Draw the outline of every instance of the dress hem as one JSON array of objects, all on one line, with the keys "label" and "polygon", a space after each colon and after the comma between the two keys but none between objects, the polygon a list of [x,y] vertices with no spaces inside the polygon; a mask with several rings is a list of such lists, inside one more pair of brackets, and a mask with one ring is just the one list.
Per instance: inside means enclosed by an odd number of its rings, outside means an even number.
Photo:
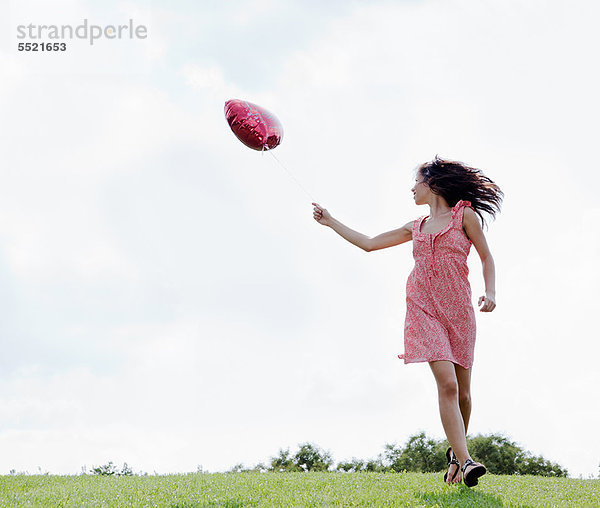
[{"label": "dress hem", "polygon": [[449,361],[462,367],[468,369],[472,367],[472,363],[469,367],[460,362],[453,359],[445,358],[437,358],[433,359],[421,358],[405,358],[404,355],[397,355],[399,359],[404,360],[404,364],[413,363],[417,363],[437,361]]}]

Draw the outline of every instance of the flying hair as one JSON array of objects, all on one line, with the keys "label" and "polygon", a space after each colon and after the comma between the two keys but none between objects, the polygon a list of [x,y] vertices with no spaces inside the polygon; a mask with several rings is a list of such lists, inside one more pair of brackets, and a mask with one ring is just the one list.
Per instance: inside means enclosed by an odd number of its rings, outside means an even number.
[{"label": "flying hair", "polygon": [[429,186],[432,192],[443,197],[450,207],[454,207],[459,200],[470,201],[472,206],[481,219],[482,227],[485,226],[486,222],[481,212],[487,212],[493,219],[500,210],[504,194],[497,184],[489,178],[479,169],[471,167],[461,162],[440,158],[437,154],[433,160],[422,164],[417,169],[417,174],[421,175],[425,184]]}]

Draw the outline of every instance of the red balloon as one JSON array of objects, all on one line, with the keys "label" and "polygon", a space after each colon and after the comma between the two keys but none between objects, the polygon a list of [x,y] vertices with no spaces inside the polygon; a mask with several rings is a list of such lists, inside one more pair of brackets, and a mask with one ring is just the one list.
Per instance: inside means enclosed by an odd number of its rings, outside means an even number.
[{"label": "red balloon", "polygon": [[233,99],[227,101],[224,108],[226,119],[230,127],[239,140],[247,146],[255,150],[271,150],[281,143],[283,136],[283,128],[276,116],[259,106],[242,100]]}]

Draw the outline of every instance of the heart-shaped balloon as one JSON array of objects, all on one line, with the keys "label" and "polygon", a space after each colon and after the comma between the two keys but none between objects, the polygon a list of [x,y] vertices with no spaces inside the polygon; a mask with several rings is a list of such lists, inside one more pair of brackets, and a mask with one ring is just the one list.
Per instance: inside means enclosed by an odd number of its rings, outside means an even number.
[{"label": "heart-shaped balloon", "polygon": [[283,136],[283,128],[277,117],[262,107],[246,101],[235,99],[226,101],[224,108],[226,119],[233,132],[239,140],[247,146],[255,150],[271,150],[281,143]]}]

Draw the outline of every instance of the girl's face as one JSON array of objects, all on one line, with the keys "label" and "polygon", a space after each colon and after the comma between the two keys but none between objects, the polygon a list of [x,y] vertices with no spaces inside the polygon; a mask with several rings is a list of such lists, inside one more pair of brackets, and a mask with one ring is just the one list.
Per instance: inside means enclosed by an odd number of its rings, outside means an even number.
[{"label": "girl's face", "polygon": [[419,172],[415,180],[415,185],[410,189],[413,193],[415,204],[419,205],[427,203],[427,197],[430,192],[430,189],[425,182],[424,184],[422,175]]}]

